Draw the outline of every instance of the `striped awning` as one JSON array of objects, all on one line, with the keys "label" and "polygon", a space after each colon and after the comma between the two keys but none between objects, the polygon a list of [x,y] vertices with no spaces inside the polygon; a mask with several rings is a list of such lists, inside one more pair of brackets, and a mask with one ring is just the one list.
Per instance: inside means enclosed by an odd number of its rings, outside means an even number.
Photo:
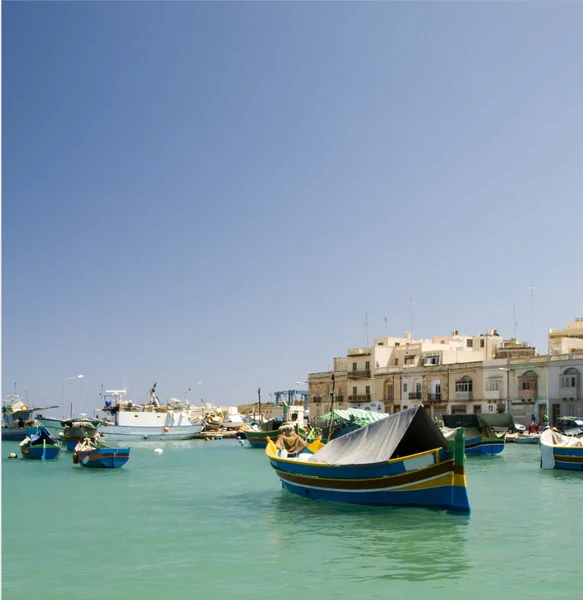
[{"label": "striped awning", "polygon": [[[344,410],[336,410],[332,411],[335,419],[340,419],[348,421],[352,421],[363,425],[373,423],[389,416],[389,414],[375,411],[351,408]],[[331,416],[331,411],[326,414],[318,418],[325,420],[329,420]]]}]

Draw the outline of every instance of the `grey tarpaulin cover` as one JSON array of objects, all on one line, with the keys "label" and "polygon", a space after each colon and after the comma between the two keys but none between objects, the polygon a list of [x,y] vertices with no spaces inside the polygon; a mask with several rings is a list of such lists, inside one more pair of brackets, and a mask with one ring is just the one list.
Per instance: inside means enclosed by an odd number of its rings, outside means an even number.
[{"label": "grey tarpaulin cover", "polygon": [[476,414],[443,414],[442,419],[446,427],[451,428],[463,427],[466,428],[476,428],[480,429],[486,427],[494,427],[515,429],[515,424],[512,415],[507,413],[499,414],[480,413]]},{"label": "grey tarpaulin cover", "polygon": [[402,457],[437,448],[448,449],[448,443],[442,433],[423,407],[414,407],[395,414],[331,441],[309,458],[309,462],[325,463],[331,465],[359,465],[379,463],[393,458]]}]

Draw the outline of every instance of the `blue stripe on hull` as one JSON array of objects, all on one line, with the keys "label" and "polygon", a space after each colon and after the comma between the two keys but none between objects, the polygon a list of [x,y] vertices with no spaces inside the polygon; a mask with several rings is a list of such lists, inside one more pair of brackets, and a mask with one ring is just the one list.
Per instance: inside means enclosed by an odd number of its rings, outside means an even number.
[{"label": "blue stripe on hull", "polygon": [[559,457],[555,456],[555,469],[566,470],[570,470],[583,471],[583,463],[571,462],[561,461]]},{"label": "blue stripe on hull", "polygon": [[504,449],[504,443],[482,443],[477,446],[470,448],[466,447],[465,451],[467,455],[475,454],[490,455],[494,455],[502,453]]},{"label": "blue stripe on hull", "polygon": [[37,446],[35,447],[31,447],[27,454],[22,454],[23,458],[28,459],[43,460],[43,452],[44,454],[44,460],[48,460],[57,458],[60,452],[60,448],[46,448],[46,449],[41,446]]},{"label": "blue stripe on hull", "polygon": [[254,448],[261,448],[265,449],[267,445],[267,443],[266,441],[262,442],[256,442],[252,441],[247,438],[251,447]]},{"label": "blue stripe on hull", "polygon": [[290,492],[309,498],[343,502],[348,503],[368,505],[382,505],[435,507],[469,512],[469,501],[466,488],[455,488],[452,493],[452,487],[440,487],[423,490],[399,491],[355,492],[337,491],[307,488],[281,480],[282,486]]}]

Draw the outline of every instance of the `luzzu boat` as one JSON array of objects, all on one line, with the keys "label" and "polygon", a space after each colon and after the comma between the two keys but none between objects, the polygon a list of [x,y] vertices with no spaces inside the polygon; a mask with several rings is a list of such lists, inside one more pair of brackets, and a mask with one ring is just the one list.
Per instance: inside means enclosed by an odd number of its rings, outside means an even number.
[{"label": "luzzu boat", "polygon": [[268,442],[266,438],[277,438],[279,432],[279,428],[285,421],[279,417],[260,424],[251,425],[243,424],[240,431],[244,433],[247,440],[252,448],[265,448]]},{"label": "luzzu boat", "polygon": [[55,440],[44,426],[39,425],[36,434],[31,437],[26,437],[20,444],[22,456],[27,459],[46,460],[58,458],[61,448],[60,443]]},{"label": "luzzu boat", "polygon": [[130,448],[111,448],[89,439],[80,441],[76,446],[73,456],[73,463],[81,465],[82,467],[95,468],[118,468],[126,464],[130,457]]},{"label": "luzzu boat", "polygon": [[457,428],[464,428],[466,437],[465,450],[468,455],[476,454],[489,455],[499,454],[504,450],[505,442],[505,434],[501,435],[496,434],[494,427],[503,428],[510,430],[516,430],[512,415],[508,414],[443,414],[442,419],[446,428],[442,430],[447,440],[455,437]]},{"label": "luzzu boat", "polygon": [[577,437],[567,436],[561,434],[547,427],[542,433],[540,439],[541,461],[541,468],[546,469],[575,470],[583,471],[583,439]]},{"label": "luzzu boat", "polygon": [[323,445],[317,440],[293,457],[269,438],[266,453],[284,488],[303,497],[370,505],[402,505],[434,507],[469,513],[470,506],[465,477],[464,430],[458,428],[455,438],[448,442],[423,407],[413,407],[366,426]]}]

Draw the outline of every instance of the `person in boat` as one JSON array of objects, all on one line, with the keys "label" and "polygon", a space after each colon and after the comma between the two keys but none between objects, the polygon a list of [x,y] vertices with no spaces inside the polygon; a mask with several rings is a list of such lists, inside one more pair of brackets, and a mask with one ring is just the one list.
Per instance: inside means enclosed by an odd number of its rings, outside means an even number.
[{"label": "person in boat", "polygon": [[24,428],[25,424],[25,423],[22,417],[20,417],[18,421],[18,427],[20,428]]}]

